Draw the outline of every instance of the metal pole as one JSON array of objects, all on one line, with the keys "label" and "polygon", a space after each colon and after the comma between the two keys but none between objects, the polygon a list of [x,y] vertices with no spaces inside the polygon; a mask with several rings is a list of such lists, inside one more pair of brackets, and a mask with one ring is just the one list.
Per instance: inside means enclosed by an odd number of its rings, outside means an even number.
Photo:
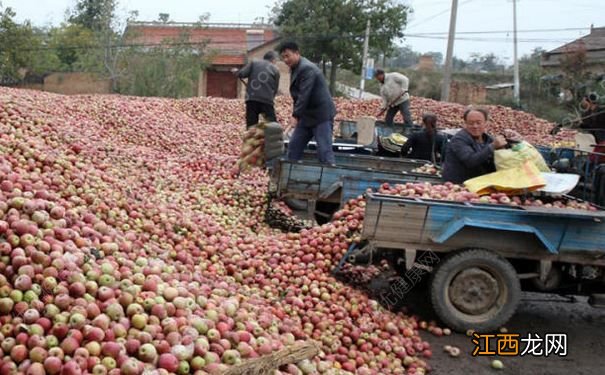
[{"label": "metal pole", "polygon": [[458,0],[452,0],[452,7],[450,21],[450,25],[446,57],[444,73],[444,77],[442,89],[441,94],[441,101],[449,101],[449,96],[453,63],[453,51],[455,36],[456,22],[457,14]]},{"label": "metal pole", "polygon": [[362,99],[363,97],[364,90],[365,86],[365,80],[367,60],[368,49],[369,45],[370,29],[370,20],[368,19],[366,27],[365,37],[363,50],[362,67],[361,77],[360,84],[360,89],[359,98]]},{"label": "metal pole", "polygon": [[513,94],[515,103],[518,107],[520,103],[520,83],[519,72],[518,53],[517,49],[518,45],[517,36],[517,21],[516,4],[517,0],[513,0],[513,22],[514,44],[514,94]]}]

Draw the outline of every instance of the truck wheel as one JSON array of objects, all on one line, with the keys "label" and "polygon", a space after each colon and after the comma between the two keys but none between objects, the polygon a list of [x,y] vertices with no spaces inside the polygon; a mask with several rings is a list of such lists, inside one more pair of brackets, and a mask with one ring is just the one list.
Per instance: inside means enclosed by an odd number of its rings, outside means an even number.
[{"label": "truck wheel", "polygon": [[469,329],[473,329],[479,332],[487,332],[495,330],[503,325],[512,317],[519,303],[521,295],[520,283],[515,270],[507,260],[489,251],[480,249],[471,249],[452,255],[437,266],[432,275],[430,283],[431,302],[436,313],[445,324],[458,332],[464,332]]}]

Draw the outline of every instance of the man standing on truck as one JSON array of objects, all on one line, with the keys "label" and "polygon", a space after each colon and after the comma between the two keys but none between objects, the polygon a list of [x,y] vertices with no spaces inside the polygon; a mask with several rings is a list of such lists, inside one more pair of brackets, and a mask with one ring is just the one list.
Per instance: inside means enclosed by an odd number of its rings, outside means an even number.
[{"label": "man standing on truck", "polygon": [[410,97],[408,92],[409,86],[409,78],[398,72],[386,73],[381,69],[377,69],[375,73],[375,78],[381,83],[380,94],[383,100],[383,106],[380,111],[379,116],[386,111],[385,122],[387,126],[393,126],[393,119],[399,110],[404,118],[404,125],[411,128],[413,125],[410,109]]},{"label": "man standing on truck", "polygon": [[278,69],[275,65],[277,61],[277,53],[273,51],[269,51],[264,55],[263,60],[256,60],[249,63],[236,74],[241,79],[248,78],[248,82],[246,85],[246,119],[247,129],[251,126],[256,125],[259,121],[259,115],[262,114],[267,121],[276,122],[276,117],[274,107],[274,99],[278,92],[280,78],[280,74]]},{"label": "man standing on truck", "polygon": [[295,128],[288,146],[288,160],[302,160],[304,149],[314,136],[317,145],[317,154],[320,162],[326,164],[335,164],[335,158],[332,148],[333,132],[333,120],[337,112],[326,82],[320,69],[308,60],[300,55],[299,46],[294,42],[284,42],[279,48],[279,52],[284,63],[290,67],[291,73],[290,92],[294,102],[291,122],[289,126]]}]

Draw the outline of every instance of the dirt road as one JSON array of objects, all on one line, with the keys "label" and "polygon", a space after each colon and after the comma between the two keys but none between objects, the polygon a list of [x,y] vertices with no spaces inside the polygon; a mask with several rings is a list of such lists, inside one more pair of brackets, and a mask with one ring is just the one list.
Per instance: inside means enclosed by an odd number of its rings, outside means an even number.
[{"label": "dirt road", "polygon": [[[588,305],[585,297],[576,297],[577,301],[572,303],[559,296],[524,292],[522,302],[517,312],[506,327],[509,333],[517,333],[526,338],[528,333],[537,334],[544,338],[546,333],[567,333],[567,357],[552,355],[545,357],[475,357],[471,355],[475,347],[470,338],[464,334],[454,333],[450,336],[437,337],[425,331],[421,335],[432,344],[433,356],[429,361],[433,369],[432,374],[463,374],[467,375],[484,374],[529,374],[534,375],[605,374],[605,309],[596,309]],[[428,321],[436,318],[429,303],[426,286],[418,285],[406,297],[402,304],[404,308]],[[442,350],[445,345],[458,346],[462,354],[457,358],[452,358]],[[503,371],[490,368],[492,359],[500,359],[505,365]],[[375,280],[372,284],[371,291],[377,291],[386,284],[384,280]]]}]

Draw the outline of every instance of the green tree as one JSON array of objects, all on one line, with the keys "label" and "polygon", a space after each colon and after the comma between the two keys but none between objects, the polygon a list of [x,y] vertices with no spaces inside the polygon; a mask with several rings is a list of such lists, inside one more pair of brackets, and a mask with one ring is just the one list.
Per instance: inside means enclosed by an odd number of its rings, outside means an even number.
[{"label": "green tree", "polygon": [[409,45],[400,47],[396,47],[390,58],[386,60],[385,67],[393,69],[400,68],[407,68],[417,64],[419,60],[420,54],[412,49]]},{"label": "green tree", "polygon": [[387,53],[391,52],[392,41],[396,38],[403,36],[403,30],[406,24],[408,8],[392,0],[350,0],[346,1],[334,0],[286,0],[277,3],[274,8],[272,17],[273,21],[284,37],[296,40],[300,43],[304,55],[315,62],[329,62],[331,66],[330,77],[330,88],[333,95],[335,90],[337,67],[347,68],[357,72],[361,69],[361,55],[363,47],[363,42],[367,20],[371,21],[371,27],[370,48]]},{"label": "green tree", "polygon": [[160,45],[148,47],[132,46],[124,51],[120,60],[120,78],[118,84],[118,92],[129,95],[167,97],[182,98],[196,95],[201,70],[206,66],[204,55],[205,43],[192,43],[189,33],[184,30],[178,38],[173,40],[166,40]]},{"label": "green tree", "polygon": [[33,28],[33,37],[30,42],[29,48],[26,52],[29,54],[27,68],[28,72],[37,75],[42,75],[47,73],[61,70],[61,62],[56,50],[57,49],[52,48],[48,29],[42,28]]},{"label": "green tree", "polygon": [[542,84],[542,78],[545,74],[540,65],[541,54],[546,51],[538,47],[533,50],[531,54],[526,55],[519,59],[519,67],[520,89],[521,100],[530,103],[537,99],[545,97],[546,94]]},{"label": "green tree", "polygon": [[505,68],[498,57],[493,53],[483,54],[477,53],[473,53],[470,57],[470,61],[469,63],[471,68],[476,71],[481,71],[492,72],[503,71]]},{"label": "green tree", "polygon": [[584,44],[580,44],[569,48],[566,52],[560,59],[560,67],[563,75],[563,79],[561,85],[562,88],[568,90],[571,94],[574,103],[586,94],[585,89],[588,85],[591,75],[590,71],[588,69],[587,52]]},{"label": "green tree", "polygon": [[468,68],[469,64],[466,60],[453,56],[452,62],[453,70],[456,71],[466,71]]},{"label": "green tree", "polygon": [[432,52],[427,52],[426,55],[431,56],[432,56],[435,66],[440,66],[443,64],[444,60],[444,58],[443,53],[439,52],[435,52],[431,51]]},{"label": "green tree", "polygon": [[94,41],[91,48],[87,48],[85,54],[80,55],[78,67],[83,71],[101,74],[111,80],[113,89],[117,90],[117,80],[119,76],[119,62],[122,51],[123,35],[117,32],[121,27],[119,20],[116,15],[117,0],[78,0],[68,19],[70,24],[80,26],[92,32],[94,36]]},{"label": "green tree", "polygon": [[97,32],[112,27],[112,23],[115,19],[116,0],[78,0],[68,19],[70,23],[80,25],[90,30]]},{"label": "green tree", "polygon": [[407,22],[408,13],[412,10],[396,1],[388,0],[379,0],[371,1],[367,0],[362,2],[363,11],[370,19],[372,27],[371,28],[370,47],[381,52],[382,56],[387,57],[392,55],[396,48],[393,41],[404,36],[403,31]]},{"label": "green tree", "polygon": [[33,28],[29,21],[19,24],[15,22],[14,18],[16,14],[10,7],[4,8],[0,2],[0,82],[5,83],[17,83],[28,73],[32,73],[37,74],[44,73],[46,69],[51,69],[58,64],[58,59],[46,45],[46,34],[44,30]]},{"label": "green tree", "polygon": [[88,66],[88,57],[91,53],[91,49],[97,48],[97,43],[94,33],[90,30],[81,25],[75,24],[63,24],[59,27],[54,28],[49,31],[48,42],[50,48],[54,49],[60,63],[59,70],[64,71],[80,71]]},{"label": "green tree", "polygon": [[168,23],[170,19],[170,15],[167,13],[159,13],[158,20],[163,23]]}]

